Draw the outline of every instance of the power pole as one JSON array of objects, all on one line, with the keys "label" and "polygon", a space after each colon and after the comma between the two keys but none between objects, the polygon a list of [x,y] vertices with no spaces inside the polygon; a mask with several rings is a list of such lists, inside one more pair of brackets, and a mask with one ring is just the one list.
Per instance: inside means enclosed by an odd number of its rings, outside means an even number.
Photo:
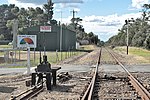
[{"label": "power pole", "polygon": [[17,47],[17,38],[18,26],[18,20],[16,19],[14,19],[13,26],[13,31],[12,29],[13,35],[13,49]]},{"label": "power pole", "polygon": [[74,24],[75,18],[75,13],[77,13],[77,11],[73,11],[75,10],[71,11],[73,15],[72,21]]}]

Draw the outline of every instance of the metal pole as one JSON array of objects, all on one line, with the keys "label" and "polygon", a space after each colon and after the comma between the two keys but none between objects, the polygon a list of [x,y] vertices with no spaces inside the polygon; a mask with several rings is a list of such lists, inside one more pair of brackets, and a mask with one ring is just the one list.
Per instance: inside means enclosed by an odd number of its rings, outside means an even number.
[{"label": "metal pole", "polygon": [[46,43],[44,42],[46,42],[45,35],[45,31],[44,34],[44,38],[43,36],[44,44],[44,55],[46,55],[46,50],[45,52],[46,46],[45,48]]},{"label": "metal pole", "polygon": [[27,50],[28,48],[27,55],[27,74],[30,74],[30,47],[28,45]]},{"label": "metal pole", "polygon": [[35,57],[36,59],[35,54],[35,47],[34,50],[34,65],[35,63]]},{"label": "metal pole", "polygon": [[39,47],[38,46],[40,56],[39,61],[40,59],[40,65],[42,62],[41,51],[42,47],[41,46],[41,41],[42,43],[41,38],[42,38],[40,33],[39,31],[39,35],[37,36],[39,36],[38,41],[39,39],[38,43]]},{"label": "metal pole", "polygon": [[61,23],[60,26],[61,24],[60,29],[60,47],[61,59],[62,61],[62,11],[60,12],[61,14]]},{"label": "metal pole", "polygon": [[127,56],[128,54],[128,48],[129,42],[128,44],[129,40],[128,41],[129,38],[129,32],[128,34],[129,29],[128,28],[129,28],[128,24],[128,20],[127,19]]}]

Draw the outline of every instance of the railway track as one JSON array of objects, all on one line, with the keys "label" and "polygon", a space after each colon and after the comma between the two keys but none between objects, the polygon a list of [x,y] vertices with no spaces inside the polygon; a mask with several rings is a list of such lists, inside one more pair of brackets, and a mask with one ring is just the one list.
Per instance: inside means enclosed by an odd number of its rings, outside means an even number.
[{"label": "railway track", "polygon": [[112,73],[109,75],[108,75],[104,73],[99,71],[98,69],[100,69],[101,57],[102,49],[100,49],[100,52],[96,68],[95,67],[95,72],[91,81],[85,93],[82,95],[81,100],[150,100],[150,93],[145,88],[125,67],[116,57],[112,51],[111,53],[108,49],[107,51],[111,56],[114,60],[116,64],[120,65],[120,66],[124,71],[124,73],[123,74],[117,73]]},{"label": "railway track", "polygon": [[39,84],[38,86],[35,86],[25,91],[24,91],[21,93],[15,96],[12,96],[10,100],[29,100],[36,96],[41,92],[45,89],[44,88],[42,84],[43,83]]}]

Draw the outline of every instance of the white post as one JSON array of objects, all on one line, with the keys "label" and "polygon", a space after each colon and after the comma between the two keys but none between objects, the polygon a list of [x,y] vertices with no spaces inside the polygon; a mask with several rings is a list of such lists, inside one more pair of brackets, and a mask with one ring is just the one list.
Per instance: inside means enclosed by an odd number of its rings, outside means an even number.
[{"label": "white post", "polygon": [[27,74],[30,74],[30,47],[27,47]]}]

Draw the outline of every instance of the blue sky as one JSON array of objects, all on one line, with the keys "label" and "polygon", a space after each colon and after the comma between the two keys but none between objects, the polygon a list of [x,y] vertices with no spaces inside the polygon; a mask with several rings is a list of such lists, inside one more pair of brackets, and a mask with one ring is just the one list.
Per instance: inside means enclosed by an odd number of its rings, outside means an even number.
[{"label": "blue sky", "polygon": [[[136,18],[141,17],[141,15],[142,5],[146,3],[150,3],[150,0],[51,0],[54,2],[61,2],[59,3],[54,4],[54,19],[61,21],[60,11],[62,11],[62,22],[66,24],[70,23],[70,19],[72,18],[72,14],[71,12],[73,9],[77,11],[76,16],[77,17],[81,17],[83,20],[83,22],[81,23],[85,29],[86,32],[93,32],[98,35],[101,40],[106,41],[112,36],[117,34],[118,31],[124,23],[124,20],[132,18]],[[42,3],[43,4],[47,2],[47,0],[0,0],[0,4],[15,4],[20,7],[24,7],[26,8],[29,6],[35,7],[37,6],[42,7]],[[63,3],[65,2],[70,2],[68,3]],[[72,3],[75,2],[77,3]],[[79,3],[82,2],[84,3]]]}]

